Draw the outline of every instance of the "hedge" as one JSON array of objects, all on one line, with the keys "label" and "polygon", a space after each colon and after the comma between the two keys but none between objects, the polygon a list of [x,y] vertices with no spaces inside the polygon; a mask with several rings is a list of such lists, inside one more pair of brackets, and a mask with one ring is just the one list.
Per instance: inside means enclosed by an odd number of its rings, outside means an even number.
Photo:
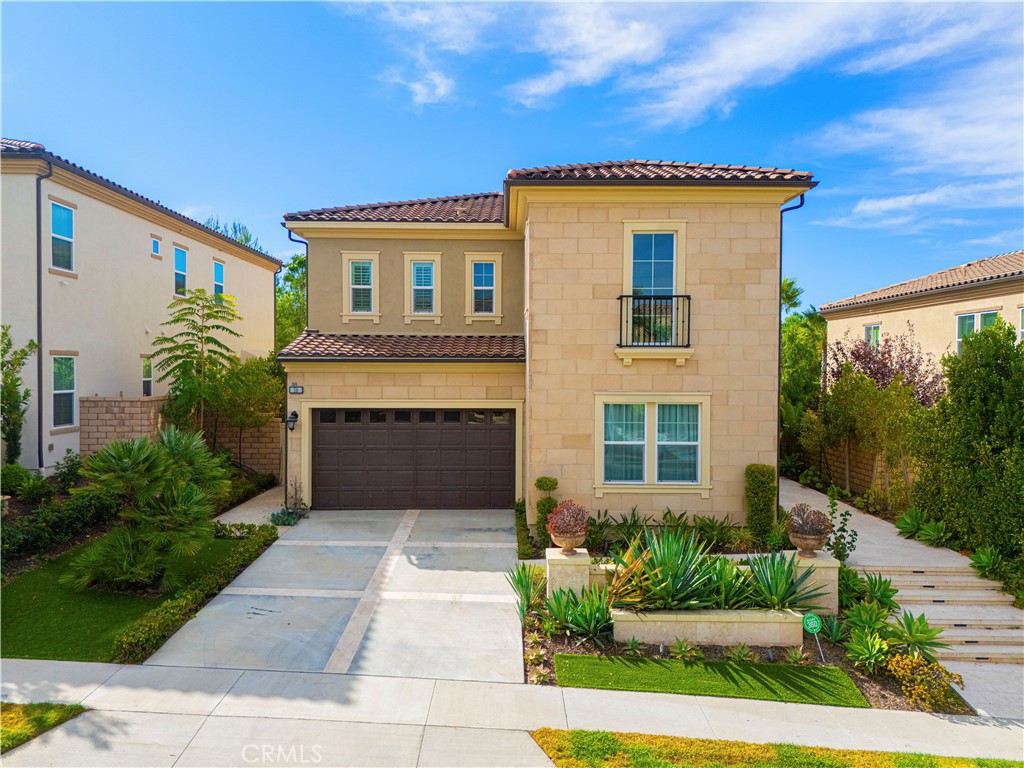
[{"label": "hedge", "polygon": [[0,553],[5,560],[12,557],[36,554],[52,546],[70,543],[79,534],[98,524],[112,521],[117,518],[120,506],[116,496],[91,491],[75,494],[63,501],[46,502],[33,512],[19,517],[13,515],[6,519],[0,531]]},{"label": "hedge", "polygon": [[188,585],[173,598],[145,614],[121,633],[115,641],[115,660],[120,663],[141,663],[162,646],[166,640],[188,621],[210,600],[227,586],[278,538],[276,526],[266,524],[259,525],[239,523],[228,525],[215,522],[215,536],[219,538],[242,538],[243,543],[215,567]]},{"label": "hedge", "polygon": [[522,498],[516,500],[514,508],[515,516],[515,523],[517,539],[517,552],[518,558],[523,560],[535,558],[535,545],[531,538],[527,519],[526,508],[526,500]]},{"label": "hedge", "polygon": [[774,524],[777,501],[776,484],[777,480],[775,467],[764,464],[750,464],[745,467],[745,500],[747,515],[747,526],[759,541],[765,541],[771,532]]}]

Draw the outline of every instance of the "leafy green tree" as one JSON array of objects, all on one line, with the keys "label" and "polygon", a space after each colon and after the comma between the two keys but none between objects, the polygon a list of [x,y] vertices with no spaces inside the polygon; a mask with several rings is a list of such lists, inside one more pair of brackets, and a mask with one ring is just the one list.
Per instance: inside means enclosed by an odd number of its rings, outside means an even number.
[{"label": "leafy green tree", "polygon": [[794,450],[804,412],[808,408],[816,408],[820,391],[823,353],[827,342],[827,323],[813,306],[807,311],[788,315],[782,322],[781,339],[780,419],[783,451]]},{"label": "leafy green tree", "polygon": [[218,232],[252,249],[268,255],[270,254],[260,243],[258,239],[249,229],[246,225],[236,220],[229,223],[220,221],[219,217],[209,217],[204,223],[205,226]]},{"label": "leafy green tree", "polygon": [[5,446],[4,463],[16,464],[21,454],[21,439],[27,407],[31,394],[30,390],[23,386],[21,372],[30,356],[37,352],[38,346],[35,340],[30,340],[22,347],[15,350],[11,333],[11,325],[0,325],[0,355],[2,359],[0,374],[0,430]]},{"label": "leafy green tree", "polygon": [[800,298],[804,292],[804,289],[798,287],[795,278],[790,277],[782,278],[780,289],[780,302],[783,310],[787,315],[799,308],[801,303]]},{"label": "leafy green tree", "polygon": [[244,362],[233,365],[226,373],[222,381],[217,406],[220,417],[229,425],[238,429],[238,463],[244,466],[243,445],[244,430],[263,426],[282,412],[284,405],[284,387],[282,379],[278,376],[276,363],[270,358],[252,358]]},{"label": "leafy green tree", "polygon": [[276,301],[276,352],[301,335],[307,324],[307,257],[298,253],[290,259],[279,275],[275,291]]},{"label": "leafy green tree", "polygon": [[154,367],[160,374],[157,381],[171,381],[165,413],[175,424],[204,430],[207,406],[218,398],[217,389],[223,376],[237,359],[231,347],[224,341],[224,337],[237,338],[242,335],[229,326],[241,318],[237,311],[233,296],[226,294],[212,295],[198,288],[171,302],[168,308],[171,318],[163,324],[173,329],[174,333],[154,339]]}]

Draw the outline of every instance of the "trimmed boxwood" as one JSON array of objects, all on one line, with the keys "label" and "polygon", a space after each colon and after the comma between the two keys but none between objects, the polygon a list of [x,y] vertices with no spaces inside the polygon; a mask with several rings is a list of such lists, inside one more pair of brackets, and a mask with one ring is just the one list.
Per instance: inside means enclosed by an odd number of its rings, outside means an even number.
[{"label": "trimmed boxwood", "polygon": [[517,554],[519,559],[523,560],[535,558],[535,548],[534,543],[531,538],[526,511],[526,501],[523,497],[516,500],[514,508],[516,533],[517,539]]},{"label": "trimmed boxwood", "polygon": [[745,481],[745,502],[747,514],[747,524],[754,536],[760,541],[765,541],[771,532],[774,524],[777,501],[775,466],[763,464],[751,464],[746,466],[744,475]]},{"label": "trimmed boxwood", "polygon": [[4,558],[36,554],[54,545],[68,544],[76,536],[96,525],[116,519],[119,511],[119,502],[115,496],[92,491],[75,494],[63,501],[53,501],[45,503],[33,512],[6,520],[0,530],[0,552]]},{"label": "trimmed boxwood", "polygon": [[116,661],[120,663],[141,663],[162,646],[166,640],[188,621],[210,600],[227,586],[278,538],[276,526],[266,524],[259,525],[239,523],[229,525],[215,522],[215,536],[219,538],[243,538],[243,543],[215,567],[180,591],[177,595],[141,617],[121,633],[115,641]]},{"label": "trimmed boxwood", "polygon": [[535,488],[546,494],[537,500],[536,507],[537,512],[536,525],[536,532],[538,544],[542,551],[547,548],[552,546],[552,541],[547,530],[547,518],[557,505],[557,501],[550,495],[558,488],[558,481],[555,477],[541,476],[535,480]]}]

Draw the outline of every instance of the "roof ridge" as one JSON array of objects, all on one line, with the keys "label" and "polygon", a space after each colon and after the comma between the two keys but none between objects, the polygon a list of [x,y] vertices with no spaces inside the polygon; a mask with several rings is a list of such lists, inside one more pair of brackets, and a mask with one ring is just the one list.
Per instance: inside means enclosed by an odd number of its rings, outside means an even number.
[{"label": "roof ridge", "polygon": [[412,205],[419,204],[491,197],[503,197],[503,192],[484,192],[480,193],[474,193],[436,197],[374,202],[336,206],[314,209],[300,212],[307,213],[382,207],[391,206]]}]

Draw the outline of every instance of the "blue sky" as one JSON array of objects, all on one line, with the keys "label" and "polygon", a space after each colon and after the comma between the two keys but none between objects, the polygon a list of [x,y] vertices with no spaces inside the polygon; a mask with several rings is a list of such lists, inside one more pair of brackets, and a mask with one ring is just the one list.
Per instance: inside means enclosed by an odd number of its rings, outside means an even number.
[{"label": "blue sky", "polygon": [[276,256],[295,253],[279,223],[284,212],[315,207],[498,190],[508,168],[611,159],[639,158],[790,167],[812,171],[821,183],[808,197],[805,209],[786,215],[784,270],[806,288],[805,300],[819,304],[956,264],[1022,248],[1024,192],[1024,6],[1018,3],[584,4],[43,3],[2,3],[2,135],[39,141],[56,153],[193,217],[243,220]]}]

